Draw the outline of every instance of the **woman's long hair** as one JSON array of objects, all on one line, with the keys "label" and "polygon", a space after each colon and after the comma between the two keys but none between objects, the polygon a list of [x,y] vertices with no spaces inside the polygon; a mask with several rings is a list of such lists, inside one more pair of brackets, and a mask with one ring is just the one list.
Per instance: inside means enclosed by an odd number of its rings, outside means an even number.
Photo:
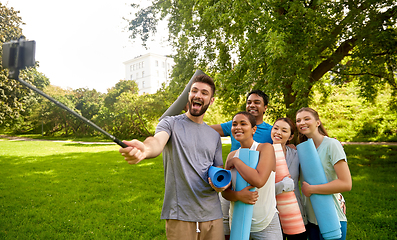
[{"label": "woman's long hair", "polygon": [[[315,119],[316,120],[320,121],[320,126],[319,124],[318,129],[319,133],[323,135],[328,137],[328,134],[319,117],[319,114],[314,109],[307,107],[303,107],[297,111],[296,115],[301,112],[306,111],[312,114]],[[299,142],[301,143],[307,140],[308,139],[306,135],[302,134],[299,131],[298,138]]]}]

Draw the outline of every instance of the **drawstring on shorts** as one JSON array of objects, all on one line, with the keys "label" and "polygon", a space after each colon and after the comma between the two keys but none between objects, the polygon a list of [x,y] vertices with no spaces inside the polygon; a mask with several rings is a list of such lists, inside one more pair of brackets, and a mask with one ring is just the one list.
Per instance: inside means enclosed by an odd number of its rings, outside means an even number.
[{"label": "drawstring on shorts", "polygon": [[201,232],[199,228],[199,222],[196,222],[196,233],[200,233]]}]

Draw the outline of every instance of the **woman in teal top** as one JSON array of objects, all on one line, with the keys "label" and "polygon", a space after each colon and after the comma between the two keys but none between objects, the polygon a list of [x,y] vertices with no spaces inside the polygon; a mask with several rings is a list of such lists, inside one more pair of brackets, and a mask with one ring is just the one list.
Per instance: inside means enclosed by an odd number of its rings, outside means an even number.
[{"label": "woman in teal top", "polygon": [[316,239],[323,239],[319,230],[310,199],[311,194],[333,194],[334,204],[338,214],[339,219],[341,223],[342,237],[339,239],[346,239],[347,225],[347,221],[346,216],[340,206],[338,199],[340,193],[350,191],[352,186],[351,174],[347,162],[346,155],[341,144],[337,139],[329,138],[325,129],[320,120],[317,112],[310,108],[306,107],[299,110],[296,115],[296,126],[299,132],[299,142],[303,142],[310,138],[312,139],[316,148],[323,167],[328,183],[316,185],[311,185],[304,181],[302,183],[303,202],[305,206],[308,221],[307,230],[309,236],[309,240]]}]

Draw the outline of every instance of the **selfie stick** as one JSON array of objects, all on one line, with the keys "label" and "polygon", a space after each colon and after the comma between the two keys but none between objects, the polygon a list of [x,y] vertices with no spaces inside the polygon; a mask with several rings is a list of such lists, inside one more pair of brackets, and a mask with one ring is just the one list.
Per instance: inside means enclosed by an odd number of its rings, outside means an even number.
[{"label": "selfie stick", "polygon": [[[112,140],[119,145],[124,148],[129,147],[127,145],[112,135],[105,131],[95,124],[79,114],[60,102],[51,97],[35,87],[23,80],[19,78],[19,71],[27,66],[34,66],[34,43],[33,46],[33,52],[30,57],[29,63],[26,63],[25,54],[26,50],[24,46],[25,42],[21,39],[17,41],[11,42],[12,46],[10,46],[10,43],[3,44],[3,50],[7,48],[7,54],[11,53],[8,59],[4,59],[4,50],[3,53],[3,67],[6,61],[5,67],[10,68],[10,73],[9,77],[18,81],[25,86],[41,95],[68,112],[103,134]],[[4,47],[6,44],[9,46]]]},{"label": "selfie stick", "polygon": [[94,128],[98,131],[105,135],[119,145],[124,148],[128,147],[127,145],[112,135],[105,131],[95,124],[81,115],[69,108],[60,102],[51,97],[35,87],[31,85],[25,81],[19,78],[15,80],[17,80],[25,86],[36,92],[49,100],[55,104],[73,115],[77,118],[80,119],[87,124]]}]

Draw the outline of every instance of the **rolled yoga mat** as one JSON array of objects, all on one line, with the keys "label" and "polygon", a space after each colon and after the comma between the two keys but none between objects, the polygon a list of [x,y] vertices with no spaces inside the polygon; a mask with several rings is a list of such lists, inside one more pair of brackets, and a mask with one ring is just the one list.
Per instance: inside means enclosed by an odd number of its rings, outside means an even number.
[{"label": "rolled yoga mat", "polygon": [[[342,235],[340,222],[335,208],[333,199],[332,195],[312,194],[310,198],[320,231],[324,239],[339,239]],[[311,185],[315,185],[324,184],[328,182],[322,166],[321,161],[317,152],[316,148],[312,139],[308,139],[308,140],[304,142],[297,145],[298,155],[300,162],[303,175],[305,181]]]},{"label": "rolled yoga mat", "polygon": [[230,183],[231,179],[231,172],[228,170],[212,166],[209,169],[208,174],[211,179],[212,182],[215,187],[220,188],[227,186]]},{"label": "rolled yoga mat", "polygon": [[[294,191],[284,192],[276,195],[277,207],[283,232],[286,234],[293,235],[301,233],[305,231],[305,227],[300,210]],[[281,144],[273,144],[275,152],[276,160],[276,170],[275,181],[276,183],[282,181],[285,177],[289,175],[289,171]]]},{"label": "rolled yoga mat", "polygon": [[[254,205],[244,203],[240,201],[234,202],[234,207],[231,227],[230,238],[232,240],[249,240],[252,219],[253,209]],[[239,151],[239,159],[243,161],[246,165],[252,168],[256,169],[258,163],[259,157],[259,152],[257,151],[251,150],[247,148],[240,148]],[[236,187],[235,191],[239,191],[246,187],[251,185],[245,181],[237,171],[236,182]],[[255,191],[252,188],[251,191]]]},{"label": "rolled yoga mat", "polygon": [[175,101],[163,114],[160,118],[159,121],[163,119],[164,117],[168,116],[172,116],[179,115],[185,107],[188,102],[188,96],[193,80],[196,76],[205,74],[204,72],[200,70],[196,70],[196,71],[186,86],[183,91],[180,95]]}]

